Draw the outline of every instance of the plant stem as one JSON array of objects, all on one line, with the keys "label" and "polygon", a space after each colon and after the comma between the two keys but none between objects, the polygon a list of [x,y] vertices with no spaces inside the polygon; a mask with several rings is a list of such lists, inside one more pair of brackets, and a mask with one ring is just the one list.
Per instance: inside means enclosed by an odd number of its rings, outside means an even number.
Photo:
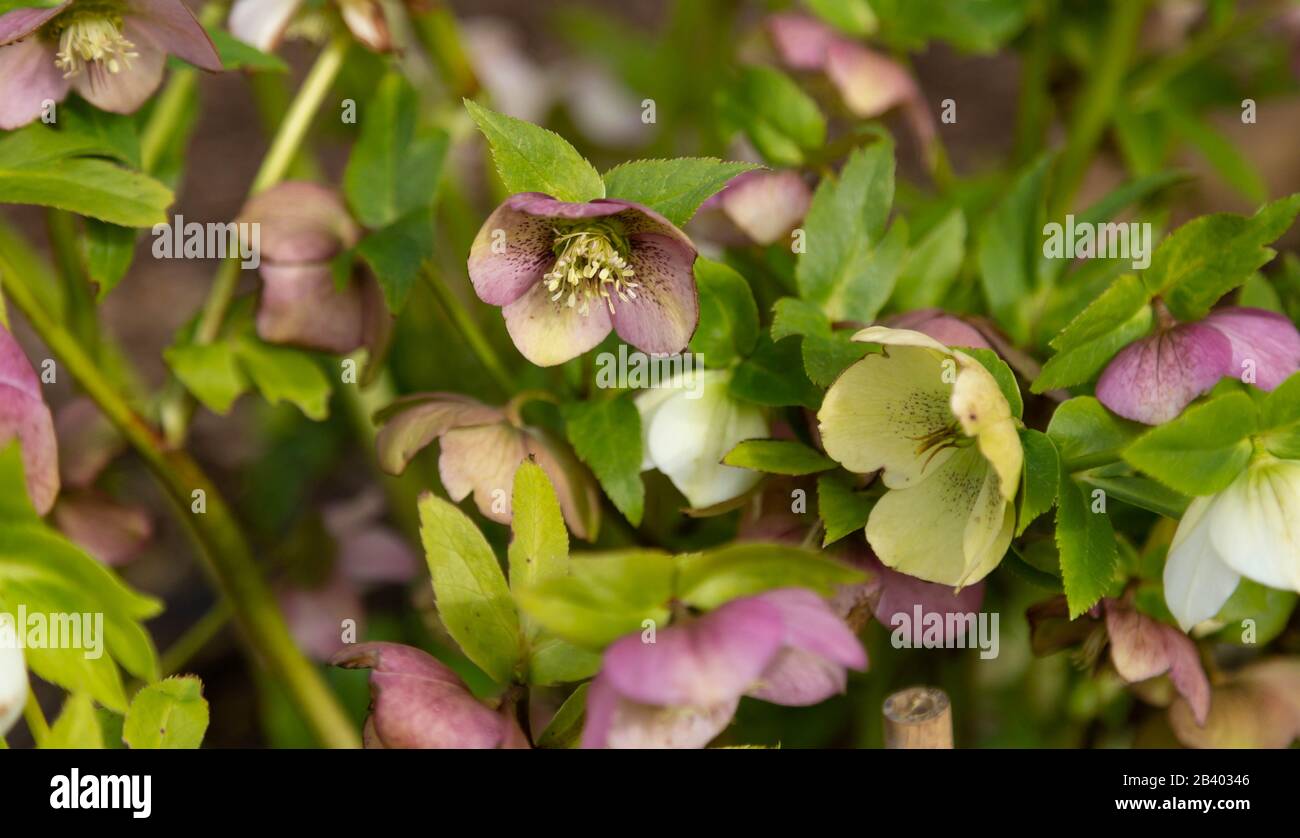
[{"label": "plant stem", "polygon": [[513,379],[477,323],[456,296],[447,286],[442,276],[430,265],[426,265],[422,273],[440,306],[494,380],[506,394],[513,394],[516,389]]},{"label": "plant stem", "polygon": [[33,691],[29,689],[24,709],[24,716],[36,747],[39,748],[43,746],[50,733],[49,725]]},{"label": "plant stem", "polygon": [[[286,691],[322,744],[329,747],[356,747],[360,742],[355,727],[313,664],[308,661],[295,644],[272,595],[262,578],[247,541],[219,490],[186,452],[168,448],[160,436],[119,395],[75,338],[46,312],[7,262],[0,261],[0,283],[42,341],[56,356],[150,468],[176,506],[198,544],[207,569],[231,605],[245,639],[272,676],[283,680]],[[206,510],[199,513],[191,505],[202,496]]]}]

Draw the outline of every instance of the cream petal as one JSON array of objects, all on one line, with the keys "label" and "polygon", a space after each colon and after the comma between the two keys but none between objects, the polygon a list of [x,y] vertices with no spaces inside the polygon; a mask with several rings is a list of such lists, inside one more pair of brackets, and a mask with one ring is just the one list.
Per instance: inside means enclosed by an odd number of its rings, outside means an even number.
[{"label": "cream petal", "polygon": [[943,381],[945,350],[923,334],[876,328],[860,331],[855,339],[869,334],[868,342],[891,333],[923,339],[917,343],[894,344],[887,349],[888,355],[868,355],[845,370],[828,391],[818,414],[820,436],[826,453],[851,471],[865,474],[884,468],[883,480],[891,489],[911,486],[944,465],[951,454],[950,448],[927,453],[919,450],[920,441],[955,424],[950,405],[952,385]]},{"label": "cream petal", "polygon": [[385,52],[392,49],[392,39],[386,16],[380,4],[374,0],[340,0],[340,11],[345,23],[354,36],[367,47],[378,52]]},{"label": "cream petal", "polygon": [[997,476],[974,447],[957,450],[948,460],[915,485],[886,493],[871,511],[866,530],[867,539],[882,564],[926,581],[955,586],[974,583],[996,565],[1010,540],[1007,514],[995,515],[993,501],[1006,506],[993,482]]},{"label": "cream petal", "polygon": [[166,52],[151,36],[128,19],[123,27],[122,35],[134,44],[137,57],[130,59],[130,66],[114,73],[99,62],[88,63],[83,71],[71,79],[73,89],[90,103],[101,110],[122,114],[130,114],[139,109],[160,86],[164,73],[166,58]]},{"label": "cream petal", "polygon": [[951,408],[966,434],[977,438],[980,451],[994,467],[998,474],[1003,495],[1007,500],[1014,498],[1018,486],[1023,465],[1023,451],[1009,405],[994,377],[980,362],[961,352],[955,352],[954,357],[960,367],[952,393]]},{"label": "cream petal", "polygon": [[1233,593],[1240,581],[1240,575],[1224,563],[1211,538],[1212,509],[1217,497],[1196,497],[1190,504],[1179,524],[1169,550],[1163,574],[1164,592],[1167,605],[1183,630],[1187,631],[1199,623],[1214,616]]},{"label": "cream petal", "polygon": [[303,0],[236,0],[228,18],[228,27],[235,37],[263,51],[269,52],[277,46],[295,13],[302,4]]},{"label": "cream petal", "polygon": [[564,300],[552,301],[544,283],[538,282],[521,297],[502,308],[508,331],[516,347],[530,362],[543,367],[554,366],[579,356],[598,345],[612,330],[612,322],[608,311],[604,306],[592,304],[586,314],[580,313],[578,306],[570,307],[564,304]]},{"label": "cream petal", "polygon": [[519,465],[528,453],[522,433],[507,423],[453,429],[442,436],[439,463],[440,478],[450,498],[457,503],[472,492],[478,509],[487,518],[505,524],[511,523],[511,499],[514,475]]},{"label": "cream petal", "polygon": [[759,472],[720,464],[721,459],[737,444],[745,439],[764,438],[769,435],[768,424],[759,408],[733,400],[728,393],[729,374],[720,371],[707,373],[701,390],[695,392],[678,390],[657,409],[651,424],[646,449],[655,467],[665,474],[696,509],[711,506],[737,497],[756,485],[762,476]]},{"label": "cream petal", "polygon": [[1279,589],[1300,591],[1300,462],[1270,459],[1253,464],[1221,494],[1210,515],[1210,533],[1215,550],[1232,570],[1262,584]]},{"label": "cream petal", "polygon": [[13,726],[21,716],[27,699],[28,681],[25,662],[22,649],[15,644],[0,644],[0,736],[5,735]]},{"label": "cream petal", "polygon": [[670,400],[674,395],[678,395],[676,390],[668,386],[646,389],[634,398],[634,403],[640,413],[643,456],[641,470],[645,471],[657,468],[650,454],[649,443],[649,436],[654,418],[660,408]]},{"label": "cream petal", "polygon": [[881,326],[871,326],[860,330],[852,336],[852,341],[861,342],[878,343],[889,346],[908,346],[926,348],[948,355],[952,354],[950,348],[924,333],[909,329],[898,329]]}]

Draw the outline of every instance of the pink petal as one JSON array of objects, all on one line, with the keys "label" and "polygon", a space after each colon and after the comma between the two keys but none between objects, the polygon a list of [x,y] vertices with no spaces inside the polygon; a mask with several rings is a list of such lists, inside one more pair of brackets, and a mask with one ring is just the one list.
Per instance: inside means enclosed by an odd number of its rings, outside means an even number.
[{"label": "pink petal", "polygon": [[344,621],[354,621],[360,634],[364,616],[364,607],[359,593],[353,583],[343,575],[337,573],[319,588],[288,588],[280,591],[277,598],[293,637],[301,648],[314,659],[327,661],[345,645],[343,641]]},{"label": "pink petal", "polygon": [[61,480],[65,486],[83,488],[92,484],[102,471],[125,447],[125,441],[90,398],[78,397],[61,407],[55,417],[55,429],[59,444]]},{"label": "pink petal", "polygon": [[587,207],[591,204],[565,204],[538,193],[521,193],[508,198],[485,221],[472,244],[467,266],[470,279],[479,298],[492,305],[504,306],[519,300],[528,290],[539,283],[556,258],[552,248],[555,237],[555,225],[546,214],[535,210],[557,207]]},{"label": "pink petal", "polygon": [[707,615],[659,630],[653,643],[643,643],[641,634],[632,634],[618,640],[606,650],[602,672],[620,696],[637,703],[658,706],[711,706],[735,700],[754,685],[782,647],[785,631],[780,608],[752,597],[729,602]]},{"label": "pink petal", "polygon": [[253,196],[238,216],[240,222],[260,225],[260,252],[264,261],[280,263],[323,263],[356,244],[360,237],[360,230],[353,220],[341,196],[336,190],[311,182],[293,181],[280,184]]},{"label": "pink petal", "polygon": [[690,706],[659,707],[642,704],[620,697],[603,673],[593,681],[587,696],[587,713],[582,740],[582,748],[651,749],[698,749],[704,747],[725,729],[734,715],[739,697],[700,707]]},{"label": "pink petal", "polygon": [[612,326],[611,317],[604,306],[592,302],[586,314],[580,313],[579,306],[568,307],[564,300],[552,301],[551,294],[541,282],[532,286],[523,296],[502,308],[508,331],[515,345],[523,356],[536,365],[546,367],[558,365],[581,355],[598,345],[610,333]]},{"label": "pink petal", "polygon": [[270,52],[278,45],[303,0],[236,0],[229,15],[228,27],[235,37],[265,52]]},{"label": "pink petal", "polygon": [[[872,611],[875,618],[881,625],[891,630],[896,630],[905,624],[910,625],[912,646],[923,646],[927,615],[934,614],[942,618],[944,643],[956,644],[965,640],[965,620],[949,620],[950,615],[978,614],[984,594],[984,582],[967,586],[955,592],[951,586],[924,581],[886,567],[874,555],[867,558],[865,566],[874,578],[867,584],[873,589],[870,597],[874,604]],[[918,607],[921,619],[917,619]]]},{"label": "pink petal", "polygon": [[875,118],[893,108],[919,98],[919,92],[909,73],[896,62],[874,52],[858,43],[844,39],[834,39],[827,48],[826,72],[844,100],[846,106],[854,115],[864,118]]},{"label": "pink petal", "polygon": [[263,283],[258,305],[256,322],[258,335],[266,342],[289,345],[345,355],[363,344],[365,325],[365,306],[360,282],[355,280],[342,292],[337,289],[330,266],[326,263],[311,265],[283,265],[266,262],[259,268]]},{"label": "pink petal", "polygon": [[429,655],[415,648],[392,643],[365,643],[345,648],[331,659],[332,664],[348,668],[371,668],[370,679],[373,695],[370,725],[373,733],[372,742],[387,748],[457,748],[480,749],[499,747],[506,742],[507,732],[503,717],[478,702],[453,671]]},{"label": "pink petal", "polygon": [[950,347],[982,348],[989,349],[993,348],[980,331],[960,318],[936,308],[911,311],[890,319],[889,324],[892,328],[913,330],[921,332]]},{"label": "pink petal", "polygon": [[123,35],[134,44],[137,57],[130,59],[130,66],[115,73],[99,62],[88,62],[83,70],[71,79],[73,89],[87,101],[98,109],[118,114],[131,114],[140,108],[161,85],[165,67],[166,53],[163,47],[153,40],[152,36],[137,26],[134,19],[128,18],[123,27]]},{"label": "pink petal", "polygon": [[0,16],[0,46],[5,46],[22,39],[33,33],[44,24],[56,16],[70,5],[72,0],[67,1],[51,8],[19,8]]},{"label": "pink petal", "polygon": [[1167,673],[1178,692],[1188,701],[1198,724],[1203,724],[1209,711],[1210,686],[1194,642],[1180,631],[1139,612],[1127,602],[1109,599],[1103,601],[1112,662],[1120,676],[1129,683],[1136,683]]},{"label": "pink petal", "polygon": [[439,463],[439,475],[449,497],[457,503],[472,492],[478,509],[486,518],[508,525],[512,519],[512,495],[514,475],[527,453],[523,433],[506,422],[451,430],[442,436]]},{"label": "pink petal", "polygon": [[92,557],[107,565],[118,566],[134,558],[152,535],[152,523],[147,511],[142,507],[123,504],[99,492],[87,491],[64,492],[53,508],[54,523],[60,530]]},{"label": "pink petal", "polygon": [[1229,340],[1232,350],[1231,368],[1224,374],[1241,378],[1249,363],[1254,368],[1256,385],[1265,390],[1272,390],[1300,368],[1300,333],[1288,318],[1275,312],[1249,307],[1231,307],[1214,311],[1200,322],[1219,331]]},{"label": "pink petal", "polygon": [[0,447],[6,447],[16,436],[20,444],[28,494],[36,511],[43,516],[51,509],[59,490],[58,453],[53,418],[43,399],[39,380],[18,343],[7,329],[0,325]]},{"label": "pink petal", "polygon": [[1152,425],[1168,421],[1176,417],[1186,405],[1211,388],[1224,376],[1232,373],[1232,344],[1218,329],[1199,323],[1185,323],[1157,333],[1130,344],[1112,359],[1099,378],[1096,388],[1096,396],[1105,406],[1122,417]]},{"label": "pink petal", "polygon": [[635,272],[636,298],[628,301],[617,300],[612,318],[615,330],[624,341],[647,353],[668,355],[677,354],[685,350],[698,324],[699,307],[693,269],[696,252],[694,248],[666,235],[650,233],[632,236],[629,265]]},{"label": "pink petal", "polygon": [[[27,40],[0,47],[0,130],[14,130],[41,117],[44,101],[62,102],[71,85],[55,64],[55,51],[38,36]],[[0,17],[0,22],[22,11]]]},{"label": "pink petal", "polygon": [[1204,724],[1209,712],[1210,702],[1210,684],[1195,644],[1189,637],[1173,627],[1162,625],[1166,647],[1166,652],[1170,665],[1169,676],[1176,689],[1187,701],[1198,724]]},{"label": "pink petal", "polygon": [[836,695],[844,693],[847,688],[847,672],[845,667],[817,655],[793,648],[784,648],[762,674],[759,685],[748,692],[750,696],[775,704],[786,706],[812,706]]},{"label": "pink petal", "polygon": [[379,526],[347,534],[340,540],[338,561],[340,569],[350,580],[359,584],[403,583],[415,578],[421,566],[421,561],[412,548],[397,533]]},{"label": "pink petal", "polygon": [[377,436],[376,444],[380,466],[390,474],[400,474],[419,451],[451,429],[504,422],[506,416],[499,410],[458,394],[436,392],[399,399],[382,412],[379,420],[384,423]]},{"label": "pink petal", "polygon": [[855,634],[833,610],[828,601],[812,591],[801,588],[785,588],[768,591],[754,598],[777,607],[785,628],[783,642],[785,646],[818,656],[841,666],[861,671],[866,669],[868,662],[866,653]]},{"label": "pink petal", "polygon": [[782,62],[791,69],[805,71],[815,71],[824,69],[830,45],[840,37],[832,28],[813,18],[801,14],[781,13],[769,15],[765,21],[766,28]]},{"label": "pink petal", "polygon": [[720,203],[728,218],[753,241],[762,245],[770,245],[786,236],[803,218],[810,206],[812,193],[800,174],[793,171],[768,172],[754,171],[743,173],[732,180],[720,196]]},{"label": "pink petal", "polygon": [[151,36],[154,42],[165,50],[204,70],[218,72],[224,69],[216,49],[208,34],[185,5],[177,0],[130,0],[131,7],[128,13],[128,22]]}]

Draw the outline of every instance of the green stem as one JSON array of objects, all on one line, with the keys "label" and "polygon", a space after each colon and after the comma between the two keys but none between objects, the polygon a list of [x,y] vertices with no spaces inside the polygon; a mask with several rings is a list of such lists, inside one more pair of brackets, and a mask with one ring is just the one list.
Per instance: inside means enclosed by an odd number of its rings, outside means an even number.
[{"label": "green stem", "polygon": [[516,389],[513,379],[477,323],[472,317],[458,298],[447,286],[442,276],[436,273],[432,266],[426,265],[423,275],[432,290],[439,305],[495,381],[506,394],[514,393]]},{"label": "green stem", "polygon": [[1048,114],[1051,104],[1049,77],[1053,33],[1052,22],[1053,9],[1050,0],[1044,0],[1036,5],[1022,75],[1018,113],[1015,157],[1022,164],[1032,159],[1042,147],[1048,121]]},{"label": "green stem", "polygon": [[163,652],[160,661],[161,674],[165,677],[178,673],[189,661],[219,635],[229,623],[233,615],[231,607],[225,600],[221,600],[192,625]]},{"label": "green stem", "polygon": [[1145,0],[1112,0],[1108,23],[1102,37],[1103,51],[1090,76],[1074,111],[1069,130],[1067,144],[1059,162],[1057,173],[1056,199],[1050,218],[1060,218],[1067,212],[1105,129],[1113,114],[1123,81],[1133,57],[1146,6]]},{"label": "green stem", "polygon": [[[186,452],[169,448],[155,430],[146,423],[117,392],[75,338],[45,311],[8,263],[0,259],[0,284],[43,342],[53,352],[154,473],[198,543],[208,571],[228,601],[245,638],[272,676],[283,680],[286,690],[323,746],[352,748],[360,743],[354,726],[314,665],[305,658],[294,643],[273,596],[261,576],[249,546],[230,509],[215,485]],[[202,492],[206,510],[199,513],[192,506]]]},{"label": "green stem", "polygon": [[48,738],[50,731],[49,725],[33,691],[29,689],[24,709],[24,716],[36,747],[41,748]]}]

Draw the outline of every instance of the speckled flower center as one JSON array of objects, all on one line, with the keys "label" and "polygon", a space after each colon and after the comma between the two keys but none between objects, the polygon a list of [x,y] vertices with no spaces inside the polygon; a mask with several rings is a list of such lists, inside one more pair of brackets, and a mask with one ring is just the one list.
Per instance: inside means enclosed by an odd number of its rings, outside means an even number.
[{"label": "speckled flower center", "polygon": [[622,302],[635,301],[638,283],[634,282],[635,273],[621,252],[617,235],[611,230],[601,227],[565,232],[557,230],[553,248],[557,256],[554,266],[543,278],[553,302],[575,309],[584,316],[589,314],[592,301],[606,306],[612,315],[615,310],[615,297]]},{"label": "speckled flower center", "polygon": [[97,63],[113,74],[129,69],[131,60],[138,57],[134,44],[122,34],[123,16],[116,3],[91,3],[77,5],[51,23],[49,35],[58,39],[59,47],[56,58],[56,66],[63,71],[65,79],[78,76],[88,64]]}]

